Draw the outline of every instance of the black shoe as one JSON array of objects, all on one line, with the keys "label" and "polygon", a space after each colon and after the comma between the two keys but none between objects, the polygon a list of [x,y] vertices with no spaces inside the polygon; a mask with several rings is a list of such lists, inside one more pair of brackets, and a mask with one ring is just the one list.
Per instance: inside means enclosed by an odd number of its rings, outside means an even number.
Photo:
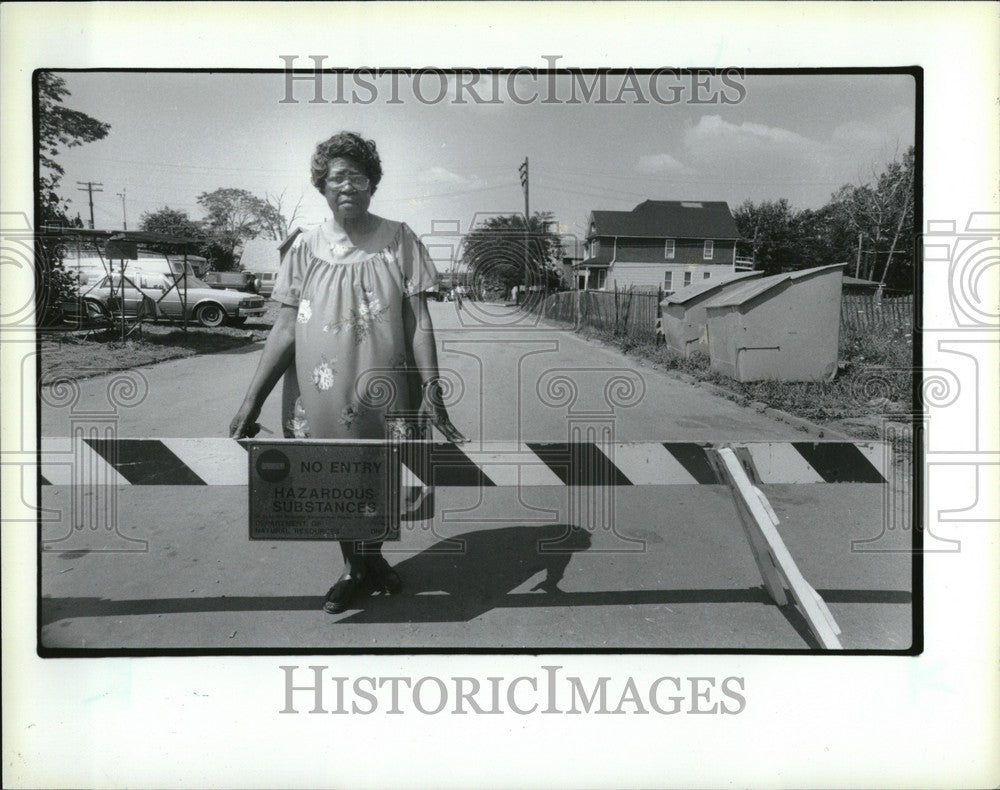
[{"label": "black shoe", "polygon": [[327,594],[323,608],[326,613],[336,614],[345,611],[350,603],[361,590],[364,583],[364,577],[348,572],[343,575],[330,589]]},{"label": "black shoe", "polygon": [[369,577],[373,580],[373,585],[389,594],[397,594],[402,590],[403,584],[400,576],[387,562],[381,554],[365,556],[365,561]]}]

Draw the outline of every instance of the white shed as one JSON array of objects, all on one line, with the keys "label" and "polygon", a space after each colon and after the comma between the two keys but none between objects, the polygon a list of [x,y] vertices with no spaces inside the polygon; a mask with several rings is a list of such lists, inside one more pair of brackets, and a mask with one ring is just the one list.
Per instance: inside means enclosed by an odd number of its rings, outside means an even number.
[{"label": "white shed", "polygon": [[711,368],[742,382],[766,379],[789,381],[830,381],[837,374],[842,276],[844,263],[744,281],[709,300],[704,306],[707,316]]},{"label": "white shed", "polygon": [[764,272],[752,271],[735,273],[725,279],[713,279],[703,280],[670,294],[660,302],[661,312],[661,331],[668,347],[686,357],[697,351],[709,353],[705,304],[715,297],[723,294],[749,279],[761,278]]}]

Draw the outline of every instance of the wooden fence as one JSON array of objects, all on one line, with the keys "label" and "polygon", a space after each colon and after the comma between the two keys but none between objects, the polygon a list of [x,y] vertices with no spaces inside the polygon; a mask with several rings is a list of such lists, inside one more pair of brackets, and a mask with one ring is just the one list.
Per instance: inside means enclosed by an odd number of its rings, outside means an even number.
[{"label": "wooden fence", "polygon": [[[664,298],[662,292],[644,292],[632,290],[604,291],[559,292],[547,295],[534,293],[524,306],[551,320],[610,331],[616,334],[655,340],[660,301]],[[844,294],[841,303],[841,328],[859,331],[913,331],[913,296],[877,300],[870,294]]]},{"label": "wooden fence", "polygon": [[527,306],[547,319],[609,331],[617,335],[629,335],[639,339],[655,340],[660,301],[663,297],[661,292],[643,292],[632,290],[618,290],[609,292],[597,291],[561,292],[529,301]]},{"label": "wooden fence", "polygon": [[876,300],[873,295],[861,294],[844,294],[841,303],[841,328],[860,331],[877,330],[895,330],[912,331],[914,316],[914,305],[913,296],[909,296]]}]

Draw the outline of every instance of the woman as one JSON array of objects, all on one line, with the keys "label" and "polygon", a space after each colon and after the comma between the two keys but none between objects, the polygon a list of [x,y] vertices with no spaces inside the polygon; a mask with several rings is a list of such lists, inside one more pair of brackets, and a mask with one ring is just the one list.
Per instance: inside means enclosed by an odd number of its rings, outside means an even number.
[{"label": "woman", "polygon": [[[435,341],[424,293],[435,288],[437,272],[422,243],[408,226],[369,213],[369,204],[383,174],[375,143],[351,132],[340,132],[318,145],[311,161],[311,180],[329,204],[333,218],[313,230],[294,233],[282,246],[282,264],[271,298],[282,304],[241,408],[230,424],[230,436],[239,439],[253,432],[262,405],[282,374],[287,371],[283,412],[285,436],[340,439],[385,439],[387,412],[419,410],[450,441],[466,441],[451,422],[441,401]],[[324,611],[343,612],[367,582],[388,592],[398,592],[403,583],[381,554],[381,543],[340,541],[346,568],[327,594]]]}]

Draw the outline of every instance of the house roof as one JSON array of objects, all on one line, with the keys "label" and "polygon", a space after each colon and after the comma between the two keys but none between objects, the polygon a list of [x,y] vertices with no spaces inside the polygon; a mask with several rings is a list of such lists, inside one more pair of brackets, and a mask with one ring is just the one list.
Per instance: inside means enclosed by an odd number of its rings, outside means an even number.
[{"label": "house roof", "polygon": [[612,261],[611,251],[602,247],[598,254],[589,258],[574,263],[573,266],[574,269],[586,267],[608,267]]},{"label": "house roof", "polygon": [[723,201],[670,201],[646,200],[630,211],[615,211],[595,210],[591,213],[595,229],[588,236],[617,236],[654,238],[738,239],[739,233],[728,204]]},{"label": "house roof", "polygon": [[762,271],[737,272],[734,276],[723,279],[717,278],[702,280],[681,289],[667,296],[660,303],[664,306],[671,304],[685,304],[701,297],[705,297],[715,294],[723,289],[734,287],[741,281],[758,278],[764,275]]},{"label": "house roof", "polygon": [[239,263],[240,268],[248,272],[258,273],[277,272],[280,264],[279,242],[269,239],[254,238],[247,241],[243,248]]},{"label": "house roof", "polygon": [[842,270],[847,264],[842,263],[832,265],[782,273],[748,281],[740,284],[733,288],[724,290],[704,304],[705,309],[712,308],[736,306],[744,304],[759,296],[779,287],[786,282],[793,283],[797,281],[807,279],[822,273],[831,273],[836,270]]}]

